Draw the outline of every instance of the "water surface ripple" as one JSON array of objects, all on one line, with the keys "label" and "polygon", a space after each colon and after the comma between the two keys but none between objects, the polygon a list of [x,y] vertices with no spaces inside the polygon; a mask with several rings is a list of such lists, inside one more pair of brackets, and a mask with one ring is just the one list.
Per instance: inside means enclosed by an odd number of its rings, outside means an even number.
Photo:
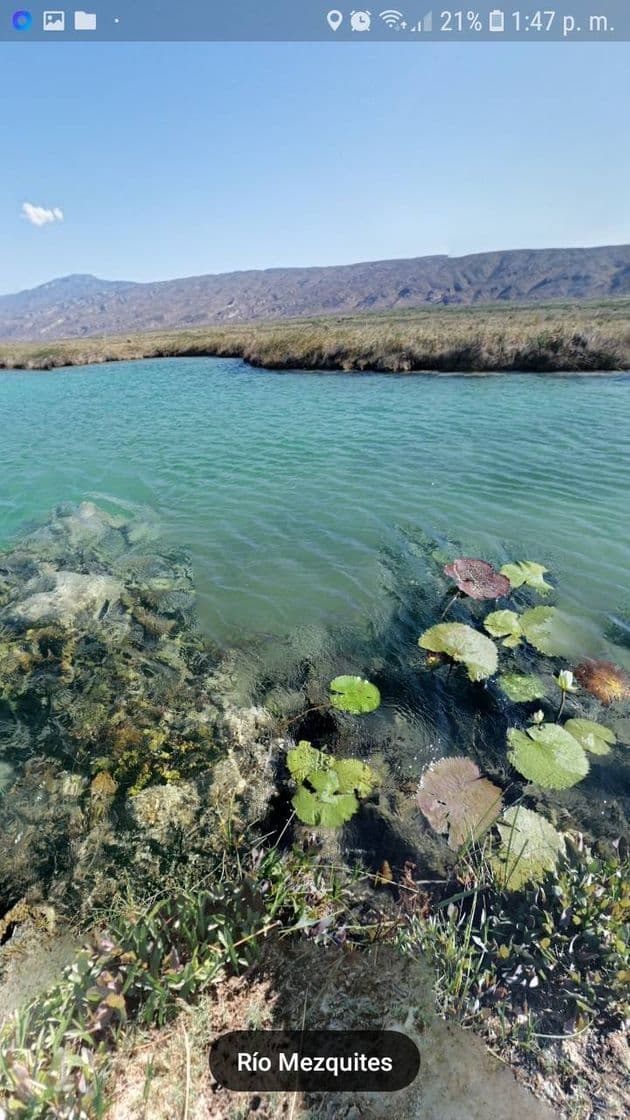
[{"label": "water surface ripple", "polygon": [[0,489],[0,544],[4,547],[27,520],[43,519],[58,502],[86,499],[154,515],[167,538],[192,550],[204,629],[217,641],[230,641],[255,632],[283,633],[299,625],[357,622],[376,610],[381,589],[380,552],[393,546],[399,527],[411,526],[455,540],[472,554],[543,559],[562,582],[561,605],[598,635],[607,614],[630,612],[627,584],[630,565],[630,377],[550,378],[514,374],[497,377],[400,377],[262,372],[231,360],[177,358],[43,373],[9,372],[0,377],[2,421],[2,483]]}]

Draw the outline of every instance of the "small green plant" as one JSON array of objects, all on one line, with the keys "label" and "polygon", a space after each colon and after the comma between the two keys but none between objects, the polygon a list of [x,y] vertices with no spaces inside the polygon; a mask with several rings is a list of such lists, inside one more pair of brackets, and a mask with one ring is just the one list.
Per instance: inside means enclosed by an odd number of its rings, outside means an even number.
[{"label": "small green plant", "polygon": [[370,794],[377,780],[370,767],[358,759],[336,759],[312,747],[310,743],[304,740],[287,752],[287,765],[292,776],[299,785],[292,801],[298,820],[308,825],[326,829],[339,828],[359,810],[359,798],[365,798]]},{"label": "small green plant", "polygon": [[496,646],[489,638],[466,624],[456,623],[440,623],[431,627],[422,634],[418,640],[419,646],[435,654],[442,655],[446,660],[463,663],[466,667],[470,681],[480,681],[489,678],[498,670],[498,654]]},{"label": "small green plant", "polygon": [[514,768],[528,780],[548,789],[565,789],[574,785],[586,776],[589,770],[588,758],[581,744],[566,730],[556,724],[544,723],[536,726],[529,726],[525,732],[515,728],[509,729],[507,735],[509,746],[508,757]]},{"label": "small green plant", "polygon": [[344,675],[337,677],[330,682],[330,697],[331,705],[338,710],[357,715],[375,711],[380,705],[381,699],[379,689],[372,683],[358,676]]},{"label": "small green plant", "polygon": [[498,825],[500,843],[491,858],[490,863],[498,884],[502,889],[517,890],[530,881],[539,882],[546,872],[554,870],[559,856],[565,852],[565,838],[541,815],[518,804],[506,809]]},{"label": "small green plant", "polygon": [[500,674],[497,682],[500,688],[511,701],[517,703],[525,703],[544,698],[546,692],[544,682],[537,674],[521,674],[514,672]]},{"label": "small green plant", "polygon": [[517,648],[524,639],[542,654],[550,654],[554,652],[550,628],[556,614],[555,608],[541,606],[528,609],[520,615],[510,609],[493,612],[484,619],[484,627],[492,637],[502,639],[502,644],[507,648]]},{"label": "small green plant", "polygon": [[524,585],[533,589],[542,594],[546,594],[553,589],[551,584],[545,581],[544,577],[549,569],[538,563],[527,561],[519,561],[503,565],[500,571],[509,581],[512,589],[516,590]]}]

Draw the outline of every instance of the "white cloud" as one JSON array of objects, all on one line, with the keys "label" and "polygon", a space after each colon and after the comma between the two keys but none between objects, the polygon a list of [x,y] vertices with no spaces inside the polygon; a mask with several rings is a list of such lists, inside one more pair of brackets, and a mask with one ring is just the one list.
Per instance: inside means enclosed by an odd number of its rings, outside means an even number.
[{"label": "white cloud", "polygon": [[24,202],[22,206],[22,216],[34,226],[39,227],[59,221],[63,221],[64,216],[62,210],[57,207],[50,209],[35,205],[29,202]]}]

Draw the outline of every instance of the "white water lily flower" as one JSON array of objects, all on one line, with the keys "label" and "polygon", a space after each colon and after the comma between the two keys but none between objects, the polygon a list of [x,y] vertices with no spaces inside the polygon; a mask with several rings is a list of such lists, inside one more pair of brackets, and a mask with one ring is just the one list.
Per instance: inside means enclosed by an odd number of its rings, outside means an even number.
[{"label": "white water lily flower", "polygon": [[531,719],[533,723],[538,725],[543,723],[545,719],[545,715],[543,711],[539,709],[532,715]]},{"label": "white water lily flower", "polygon": [[557,678],[557,683],[560,689],[565,693],[577,691],[577,687],[574,683],[574,675],[572,671],[568,670],[561,670]]}]

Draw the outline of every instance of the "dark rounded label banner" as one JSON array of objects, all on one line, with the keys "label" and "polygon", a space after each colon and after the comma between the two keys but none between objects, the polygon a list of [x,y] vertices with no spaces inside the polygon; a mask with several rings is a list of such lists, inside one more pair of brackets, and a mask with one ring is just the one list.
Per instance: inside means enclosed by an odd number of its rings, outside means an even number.
[{"label": "dark rounded label banner", "polygon": [[420,1065],[420,1055],[416,1046],[408,1036],[396,1031],[296,1031],[234,1031],[221,1036],[212,1044],[209,1061],[212,1074],[218,1083],[229,1090],[248,1092],[300,1091],[305,1092],[395,1092],[409,1085],[417,1076]]}]

